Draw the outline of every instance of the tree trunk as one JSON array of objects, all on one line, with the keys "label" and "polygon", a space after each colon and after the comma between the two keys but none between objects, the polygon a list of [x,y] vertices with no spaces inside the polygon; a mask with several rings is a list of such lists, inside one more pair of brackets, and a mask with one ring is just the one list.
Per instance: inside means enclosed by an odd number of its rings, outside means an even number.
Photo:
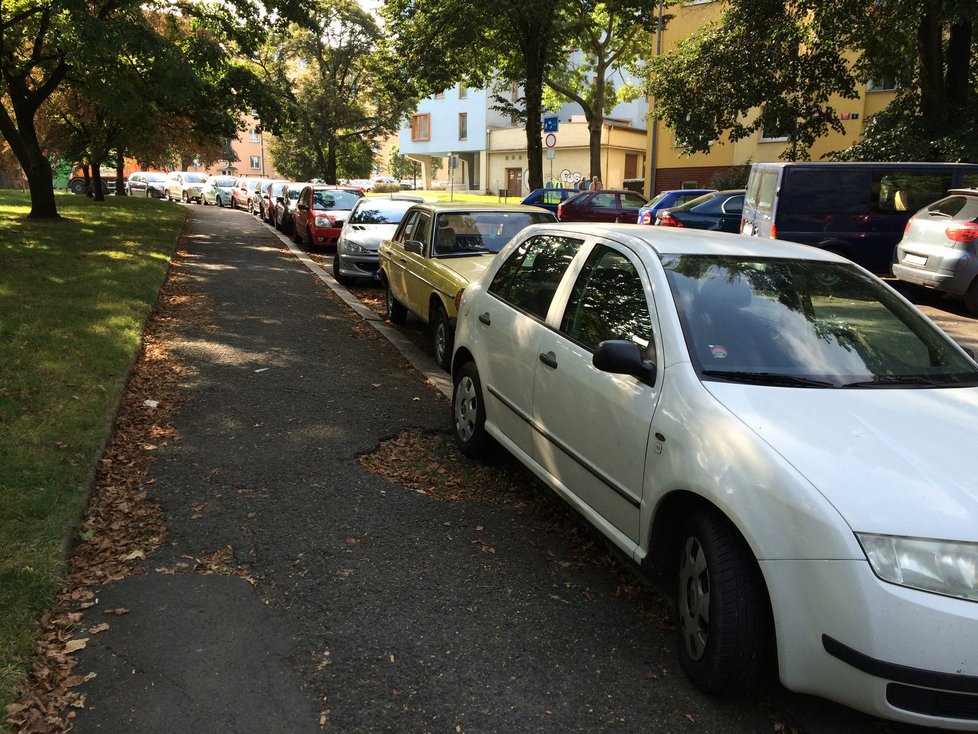
[{"label": "tree trunk", "polygon": [[956,112],[967,108],[969,97],[969,75],[972,58],[973,26],[971,21],[961,20],[950,25],[946,58],[947,58],[946,87],[948,99],[952,108],[952,115]]},{"label": "tree trunk", "polygon": [[946,127],[949,117],[948,102],[944,85],[941,12],[942,0],[925,0],[917,35],[920,88],[920,111],[925,128],[938,136]]},{"label": "tree trunk", "polygon": [[117,151],[117,159],[115,181],[116,179],[115,194],[117,196],[126,196],[127,194],[125,187],[125,175],[124,171],[125,165],[125,159],[121,150]]},{"label": "tree trunk", "polygon": [[31,194],[31,208],[28,219],[60,219],[57,209],[51,164],[41,149],[36,133],[32,111],[12,103],[15,108],[16,126],[6,110],[0,104],[0,134],[7,142],[18,161],[27,179]]},{"label": "tree trunk", "polygon": [[327,144],[325,167],[325,181],[330,184],[335,184],[337,179],[337,163],[336,140],[330,139]]},{"label": "tree trunk", "polygon": [[105,198],[103,189],[103,185],[101,177],[101,161],[92,161],[91,165],[92,169],[92,190],[94,200],[98,202],[104,202]]}]

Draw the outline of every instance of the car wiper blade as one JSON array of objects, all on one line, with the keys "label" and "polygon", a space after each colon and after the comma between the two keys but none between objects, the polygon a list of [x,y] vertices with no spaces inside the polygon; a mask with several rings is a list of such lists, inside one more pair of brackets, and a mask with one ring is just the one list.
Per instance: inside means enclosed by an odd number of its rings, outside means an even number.
[{"label": "car wiper blade", "polygon": [[836,383],[824,380],[780,373],[714,370],[704,370],[702,374],[706,376],[715,377],[736,381],[778,386],[788,386],[830,388],[839,387]]},{"label": "car wiper blade", "polygon": [[917,375],[879,375],[869,380],[855,381],[843,384],[842,387],[847,388],[874,387],[885,387],[897,385],[914,385],[935,386],[952,384],[954,383],[945,380],[937,381]]}]

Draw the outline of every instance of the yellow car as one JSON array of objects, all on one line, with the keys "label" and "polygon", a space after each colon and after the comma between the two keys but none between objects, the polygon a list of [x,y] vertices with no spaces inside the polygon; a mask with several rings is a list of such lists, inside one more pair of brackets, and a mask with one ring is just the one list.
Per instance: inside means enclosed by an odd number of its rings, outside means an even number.
[{"label": "yellow car", "polygon": [[515,235],[528,225],[557,222],[556,215],[546,210],[531,206],[458,202],[418,203],[406,212],[392,239],[381,242],[379,253],[379,272],[385,287],[387,319],[396,324],[403,323],[410,311],[432,326],[436,361],[446,370],[450,367],[458,302],[462,290],[483,272],[501,248]]}]

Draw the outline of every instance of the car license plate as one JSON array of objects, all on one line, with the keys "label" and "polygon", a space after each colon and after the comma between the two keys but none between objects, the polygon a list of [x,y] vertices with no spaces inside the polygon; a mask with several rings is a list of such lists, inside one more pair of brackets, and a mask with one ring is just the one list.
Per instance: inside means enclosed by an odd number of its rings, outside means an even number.
[{"label": "car license plate", "polygon": [[909,254],[904,255],[904,263],[921,266],[926,265],[927,259],[926,257],[917,255]]}]

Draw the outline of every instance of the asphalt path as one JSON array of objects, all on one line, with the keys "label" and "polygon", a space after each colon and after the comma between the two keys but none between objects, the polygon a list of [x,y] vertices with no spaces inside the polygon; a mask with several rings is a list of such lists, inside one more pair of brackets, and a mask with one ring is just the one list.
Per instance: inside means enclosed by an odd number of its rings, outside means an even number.
[{"label": "asphalt path", "polygon": [[[730,699],[707,698],[689,685],[679,669],[673,630],[650,619],[640,602],[618,593],[618,580],[599,565],[572,563],[580,549],[546,517],[489,502],[437,500],[365,471],[356,459],[406,428],[447,433],[449,416],[445,376],[408,341],[390,342],[398,333],[353,301],[314,261],[249,214],[225,209],[189,207],[187,254],[180,267],[210,305],[198,320],[177,326],[176,354],[195,371],[181,387],[184,398],[171,418],[180,439],[159,448],[146,488],[166,513],[167,543],[145,561],[148,573],[106,585],[81,624],[102,623],[106,609],[128,609],[78,653],[77,675],[97,674],[77,689],[87,697],[73,725],[76,732],[832,732],[914,732],[769,683],[757,693]],[[192,573],[204,558],[222,557],[240,576]]]}]

